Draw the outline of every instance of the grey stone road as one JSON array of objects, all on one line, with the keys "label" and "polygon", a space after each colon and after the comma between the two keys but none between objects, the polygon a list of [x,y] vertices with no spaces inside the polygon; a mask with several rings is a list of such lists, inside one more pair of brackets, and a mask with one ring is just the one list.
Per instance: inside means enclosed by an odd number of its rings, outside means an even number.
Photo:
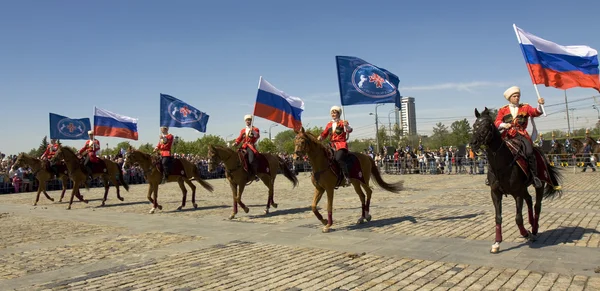
[{"label": "grey stone road", "polygon": [[[225,180],[208,180],[216,188],[212,194],[198,187],[197,198],[198,208],[193,210],[190,194],[182,211],[175,211],[182,199],[176,182],[160,186],[159,200],[164,210],[148,215],[151,206],[146,199],[147,185],[133,185],[129,192],[123,192],[126,201],[118,201],[111,187],[107,206],[100,208],[101,188],[82,192],[91,203],[74,202],[72,210],[66,210],[67,204],[41,199],[37,206],[33,207],[34,193],[0,195],[0,290],[265,290],[583,290],[600,290],[600,176],[596,173],[573,173],[565,170],[564,195],[560,198],[543,202],[538,241],[531,243],[521,238],[514,222],[515,204],[511,196],[503,200],[504,238],[499,255],[488,253],[494,238],[493,207],[481,175],[425,175],[383,176],[388,181],[404,180],[406,189],[399,194],[385,192],[375,186],[371,210],[373,221],[359,225],[355,224],[360,215],[360,201],[350,188],[338,189],[334,201],[334,225],[330,233],[321,233],[321,226],[310,210],[313,188],[307,175],[300,173],[300,186],[292,190],[291,183],[278,176],[275,199],[279,207],[266,216],[263,212],[267,199],[265,185],[255,183],[248,187],[242,199],[251,208],[249,213],[240,212],[233,221],[227,219],[231,211],[231,193]],[[319,204],[323,213],[326,203],[325,197]],[[58,200],[59,192],[50,192],[51,196]]]}]

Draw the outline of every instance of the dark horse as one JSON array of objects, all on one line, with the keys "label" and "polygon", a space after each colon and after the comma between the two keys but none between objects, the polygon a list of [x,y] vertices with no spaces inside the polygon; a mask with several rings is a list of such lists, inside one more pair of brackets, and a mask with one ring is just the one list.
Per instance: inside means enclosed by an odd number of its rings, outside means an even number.
[{"label": "dark horse", "polygon": [[[519,155],[513,155],[508,142],[502,139],[500,132],[496,127],[488,109],[487,108],[480,114],[475,108],[475,115],[477,119],[473,125],[473,134],[470,144],[474,152],[482,147],[486,149],[489,165],[488,177],[491,189],[491,196],[495,210],[496,233],[495,240],[491,250],[492,254],[498,252],[502,241],[502,209],[501,204],[503,195],[511,194],[516,202],[516,223],[522,236],[533,241],[538,233],[540,213],[543,199],[553,197],[562,193],[559,183],[563,178],[556,167],[551,166],[542,154],[537,156],[542,158],[547,171],[547,178],[541,178],[543,187],[535,189],[536,195],[535,214],[533,211],[532,198],[527,189],[529,177],[519,166]],[[527,205],[529,222],[532,228],[531,232],[527,231],[523,225],[522,208],[524,199]],[[543,170],[539,163],[543,161],[538,161],[538,170],[541,174]],[[540,151],[536,147],[534,151]]]}]

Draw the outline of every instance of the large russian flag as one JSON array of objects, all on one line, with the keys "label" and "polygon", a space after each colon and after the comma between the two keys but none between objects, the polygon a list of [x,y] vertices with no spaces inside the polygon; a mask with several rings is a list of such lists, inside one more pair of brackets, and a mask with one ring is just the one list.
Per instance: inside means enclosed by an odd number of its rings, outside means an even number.
[{"label": "large russian flag", "polygon": [[101,136],[118,137],[135,140],[138,140],[138,136],[137,125],[138,119],[121,115],[102,109],[95,107],[94,120],[94,132],[96,136]]},{"label": "large russian flag", "polygon": [[304,109],[304,103],[300,98],[291,96],[273,86],[265,80],[261,76],[259,82],[256,104],[255,103],[254,115],[276,122],[290,128],[299,130],[302,126],[301,115]]},{"label": "large russian flag", "polygon": [[596,50],[588,46],[581,45],[573,46],[563,46],[541,38],[524,31],[513,24],[518,39],[533,82],[535,84],[543,84],[547,87],[553,87],[564,90],[575,87],[579,87],[594,88],[600,92],[599,64]]}]

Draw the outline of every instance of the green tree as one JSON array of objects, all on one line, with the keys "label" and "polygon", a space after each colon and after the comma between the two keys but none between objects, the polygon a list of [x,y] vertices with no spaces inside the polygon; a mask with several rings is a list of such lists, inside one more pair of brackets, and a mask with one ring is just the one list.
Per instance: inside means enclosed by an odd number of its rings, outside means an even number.
[{"label": "green tree", "polygon": [[361,140],[354,139],[356,140],[351,140],[348,144],[349,150],[352,151],[357,152],[364,153],[365,150],[368,150],[369,146],[373,145],[374,148],[375,141],[372,139],[359,139]]},{"label": "green tree", "polygon": [[443,124],[440,122],[438,122],[433,129],[433,133],[430,139],[429,147],[433,150],[433,149],[437,149],[442,146],[447,145],[449,135],[449,131],[447,127]]},{"label": "green tree", "polygon": [[48,144],[47,136],[44,136],[41,143],[38,148],[34,153],[33,156],[38,157],[40,157],[45,151],[49,143]]},{"label": "green tree", "polygon": [[450,126],[452,132],[451,132],[449,140],[450,145],[458,146],[459,145],[464,145],[468,143],[471,137],[471,127],[467,119],[455,121]]},{"label": "green tree", "polygon": [[210,134],[208,135],[204,135],[202,138],[198,139],[198,150],[196,154],[201,155],[199,156],[206,157],[208,154],[208,146],[211,145],[215,145],[226,146],[226,144],[225,140],[221,137],[217,135],[214,135]]},{"label": "green tree", "polygon": [[277,148],[274,143],[270,139],[266,138],[262,138],[258,143],[258,148],[260,152],[269,153],[275,154],[277,152]]},{"label": "green tree", "polygon": [[155,146],[149,143],[147,143],[140,145],[141,146],[137,149],[140,151],[148,154],[152,154],[153,150],[154,150]]}]

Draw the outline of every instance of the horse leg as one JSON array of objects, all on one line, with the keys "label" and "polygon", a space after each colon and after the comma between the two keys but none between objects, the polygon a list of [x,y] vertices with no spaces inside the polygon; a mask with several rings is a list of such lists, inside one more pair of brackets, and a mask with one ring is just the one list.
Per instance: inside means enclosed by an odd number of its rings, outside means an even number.
[{"label": "horse leg", "polygon": [[361,202],[361,217],[358,219],[357,224],[361,224],[365,222],[366,206],[365,199],[365,195],[362,190],[361,187],[360,183],[358,182],[353,181],[353,185],[356,193],[357,193]]},{"label": "horse leg", "polygon": [[333,223],[332,214],[332,209],[333,203],[334,191],[332,188],[328,188],[330,189],[327,189],[327,209],[328,215],[327,224],[324,226],[322,231],[325,233],[329,232],[331,227]]},{"label": "horse leg", "polygon": [[369,214],[370,210],[370,204],[373,190],[366,184],[362,185],[362,186],[366,193],[365,215],[365,219],[368,221],[371,221],[371,215]]},{"label": "horse leg", "polygon": [[502,199],[502,193],[498,193],[492,190],[491,195],[493,203],[495,210],[495,220],[496,224],[495,229],[496,229],[495,242],[492,246],[490,253],[499,253],[500,244],[502,241],[502,227],[501,229],[502,221],[502,205],[501,207]]},{"label": "horse leg", "polygon": [[535,222],[533,208],[533,204],[531,195],[528,195],[524,197],[525,202],[527,206],[528,212],[528,216],[529,224],[531,225],[532,229],[532,233],[529,233],[530,237],[530,239],[534,239],[533,231],[536,231],[537,233],[537,227],[535,226]]},{"label": "horse leg", "polygon": [[113,175],[110,175],[109,178],[111,183],[115,186],[117,194],[117,198],[121,201],[124,201],[124,199],[120,194],[120,188],[118,179]]},{"label": "horse leg", "polygon": [[177,181],[180,188],[182,192],[182,200],[181,205],[176,209],[178,210],[182,210],[183,207],[185,207],[186,200],[187,194],[187,190],[184,184],[183,178],[181,177],[179,177],[179,178]]},{"label": "horse leg", "polygon": [[523,221],[522,211],[523,203],[523,198],[521,194],[521,196],[515,197],[516,207],[516,212],[515,221],[517,225],[521,235],[526,238],[530,235],[526,229],[525,229]]},{"label": "horse leg", "polygon": [[312,205],[311,207],[313,212],[317,218],[323,225],[327,225],[328,221],[322,217],[317,208],[317,206],[322,196],[325,191],[325,189],[320,187],[321,186],[316,186],[313,199]]},{"label": "horse leg", "polygon": [[191,180],[187,179],[185,181],[190,187],[192,191],[192,202],[194,209],[197,209],[198,207],[195,201],[196,187],[192,182]]},{"label": "horse leg", "polygon": [[238,212],[237,197],[237,185],[232,182],[230,182],[230,187],[232,191],[233,205],[233,209],[232,213],[229,218],[229,219],[233,219]]},{"label": "horse leg", "polygon": [[239,184],[239,189],[237,197],[237,202],[242,209],[243,209],[245,213],[247,213],[249,212],[249,208],[242,202],[242,195],[246,185],[245,184],[241,184],[240,186]]},{"label": "horse leg", "polygon": [[274,179],[271,179],[269,175],[269,177],[262,176],[261,179],[266,186],[268,187],[268,198],[266,206],[266,208],[264,211],[265,214],[269,214],[269,209],[272,204],[273,204],[275,209],[278,206],[273,202],[274,192]]},{"label": "horse leg", "polygon": [[78,183],[75,183],[71,193],[69,204],[67,210],[70,210],[73,202],[73,199],[75,195],[78,191],[79,187]]},{"label": "horse leg", "polygon": [[107,197],[109,189],[109,184],[108,179],[106,175],[103,175],[102,177],[104,189],[105,190],[103,200],[100,206],[105,206],[105,202],[107,199]]},{"label": "horse leg", "polygon": [[534,236],[537,235],[539,227],[539,221],[541,210],[542,205],[543,193],[544,189],[543,188],[540,188],[536,189],[536,202],[534,208],[534,224],[532,227],[532,233]]},{"label": "horse leg", "polygon": [[153,186],[153,198],[154,202],[153,203],[153,207],[150,212],[150,214],[152,214],[154,213],[156,209],[161,210],[162,210],[162,206],[160,204],[159,205],[157,200],[158,192],[158,183],[155,183]]},{"label": "horse leg", "polygon": [[63,175],[62,182],[62,190],[61,195],[59,201],[60,202],[62,202],[63,199],[68,186],[68,177],[64,176]]},{"label": "horse leg", "polygon": [[44,192],[43,193],[47,199],[53,202],[54,202],[54,199],[48,195],[45,188],[46,188],[46,179],[38,179],[39,183],[38,191],[35,205],[36,205],[39,200],[40,192]]}]

